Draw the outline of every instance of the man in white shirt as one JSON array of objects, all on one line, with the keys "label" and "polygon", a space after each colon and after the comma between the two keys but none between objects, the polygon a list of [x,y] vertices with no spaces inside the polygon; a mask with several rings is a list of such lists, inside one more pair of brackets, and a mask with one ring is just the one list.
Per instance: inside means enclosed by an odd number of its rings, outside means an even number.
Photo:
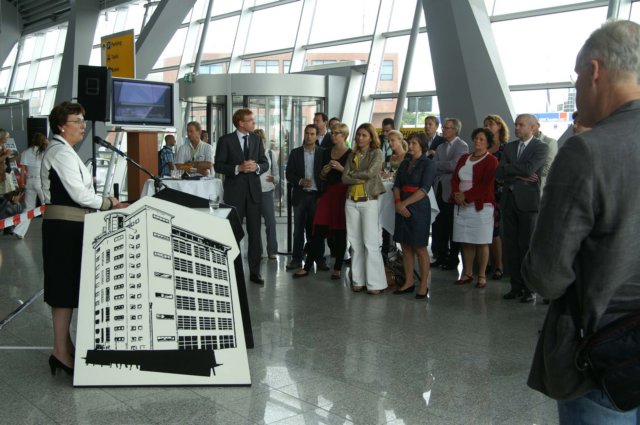
[{"label": "man in white shirt", "polygon": [[204,175],[210,175],[213,164],[213,148],[208,144],[201,141],[201,133],[202,129],[200,123],[194,121],[187,123],[187,135],[190,143],[186,143],[179,147],[176,156],[176,165],[179,169],[181,165],[188,165],[192,168],[196,168],[198,173]]}]

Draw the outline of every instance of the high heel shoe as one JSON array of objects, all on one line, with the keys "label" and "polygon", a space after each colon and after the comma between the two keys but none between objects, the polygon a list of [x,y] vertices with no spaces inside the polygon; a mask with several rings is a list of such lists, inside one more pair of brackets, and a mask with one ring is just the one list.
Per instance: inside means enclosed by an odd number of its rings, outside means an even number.
[{"label": "high heel shoe", "polygon": [[393,293],[394,294],[398,295],[399,294],[403,294],[410,293],[414,292],[416,286],[412,285],[403,290],[399,289],[394,290]]},{"label": "high heel shoe", "polygon": [[473,276],[465,274],[464,274],[462,278],[454,282],[455,285],[461,285],[468,284],[474,281]]},{"label": "high heel shoe", "polygon": [[73,376],[74,372],[74,368],[69,367],[64,364],[53,355],[50,355],[49,360],[49,364],[51,371],[52,375],[56,375],[56,369],[60,369],[67,373],[68,375]]},{"label": "high heel shoe", "polygon": [[427,297],[429,293],[429,288],[427,288],[426,292],[423,294],[416,293],[415,298],[418,299],[423,299]]}]

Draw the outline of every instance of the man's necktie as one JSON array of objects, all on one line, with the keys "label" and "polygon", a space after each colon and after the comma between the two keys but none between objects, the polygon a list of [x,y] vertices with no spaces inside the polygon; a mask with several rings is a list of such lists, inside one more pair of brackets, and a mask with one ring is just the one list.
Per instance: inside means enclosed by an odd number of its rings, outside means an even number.
[{"label": "man's necktie", "polygon": [[522,153],[525,148],[525,146],[524,142],[520,142],[517,154],[517,158],[519,159]]},{"label": "man's necktie", "polygon": [[244,154],[245,160],[249,160],[249,150],[248,141],[248,137],[246,134],[244,137],[243,135],[244,143]]}]

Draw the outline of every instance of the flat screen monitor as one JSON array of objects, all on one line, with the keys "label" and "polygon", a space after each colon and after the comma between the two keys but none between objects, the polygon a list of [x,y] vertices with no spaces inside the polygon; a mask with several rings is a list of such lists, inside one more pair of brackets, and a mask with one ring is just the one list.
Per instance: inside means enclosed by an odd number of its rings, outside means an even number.
[{"label": "flat screen monitor", "polygon": [[174,126],[174,107],[173,96],[174,84],[170,83],[118,78],[112,78],[112,116],[111,123],[117,125],[150,126]]}]

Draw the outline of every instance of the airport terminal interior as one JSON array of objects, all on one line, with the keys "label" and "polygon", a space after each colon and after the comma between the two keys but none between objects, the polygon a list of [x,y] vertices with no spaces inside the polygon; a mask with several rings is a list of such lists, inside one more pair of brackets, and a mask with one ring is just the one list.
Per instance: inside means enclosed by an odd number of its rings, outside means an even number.
[{"label": "airport terminal interior", "polygon": [[[509,275],[493,280],[483,290],[471,285],[452,285],[462,271],[432,269],[428,298],[418,299],[412,294],[352,292],[347,264],[339,280],[331,280],[329,271],[315,270],[306,279],[295,279],[286,266],[291,248],[285,166],[290,151],[302,144],[304,129],[319,111],[338,118],[352,130],[366,121],[381,129],[383,118],[393,118],[404,134],[423,130],[425,116],[456,117],[462,121],[461,138],[470,142],[471,131],[489,114],[501,115],[512,132],[516,114],[535,114],[545,135],[558,139],[568,134],[575,105],[575,56],[587,36],[610,17],[640,22],[640,2],[627,0],[185,0],[0,0],[0,128],[8,129],[17,150],[24,151],[33,126],[41,130],[52,107],[63,101],[81,97],[80,65],[120,67],[123,74],[112,69],[113,81],[129,78],[166,85],[172,89],[171,122],[145,128],[112,115],[91,119],[77,154],[96,172],[98,193],[112,194],[116,183],[122,199],[134,202],[145,192],[129,178],[127,162],[98,146],[95,165],[90,140],[96,135],[126,152],[140,132],[151,133],[153,160],[166,134],[174,134],[179,144],[187,143],[185,123],[198,120],[214,144],[222,134],[234,131],[230,116],[239,108],[250,108],[280,164],[280,182],[274,191],[279,252],[276,258],[263,257],[261,269],[264,285],[245,282],[254,347],[247,349],[251,386],[170,386],[160,380],[147,386],[73,387],[73,378],[60,371],[52,377],[47,361],[52,349],[51,309],[43,302],[42,217],[33,218],[25,238],[0,234],[0,424],[31,424],[558,424],[556,402],[527,387],[527,375],[547,306],[539,295],[533,304],[502,299],[509,288]],[[130,39],[132,59],[122,61],[108,50]],[[97,103],[112,105],[117,99],[106,92]],[[72,334],[88,324],[72,321]],[[240,243],[248,276],[245,240]]]}]

